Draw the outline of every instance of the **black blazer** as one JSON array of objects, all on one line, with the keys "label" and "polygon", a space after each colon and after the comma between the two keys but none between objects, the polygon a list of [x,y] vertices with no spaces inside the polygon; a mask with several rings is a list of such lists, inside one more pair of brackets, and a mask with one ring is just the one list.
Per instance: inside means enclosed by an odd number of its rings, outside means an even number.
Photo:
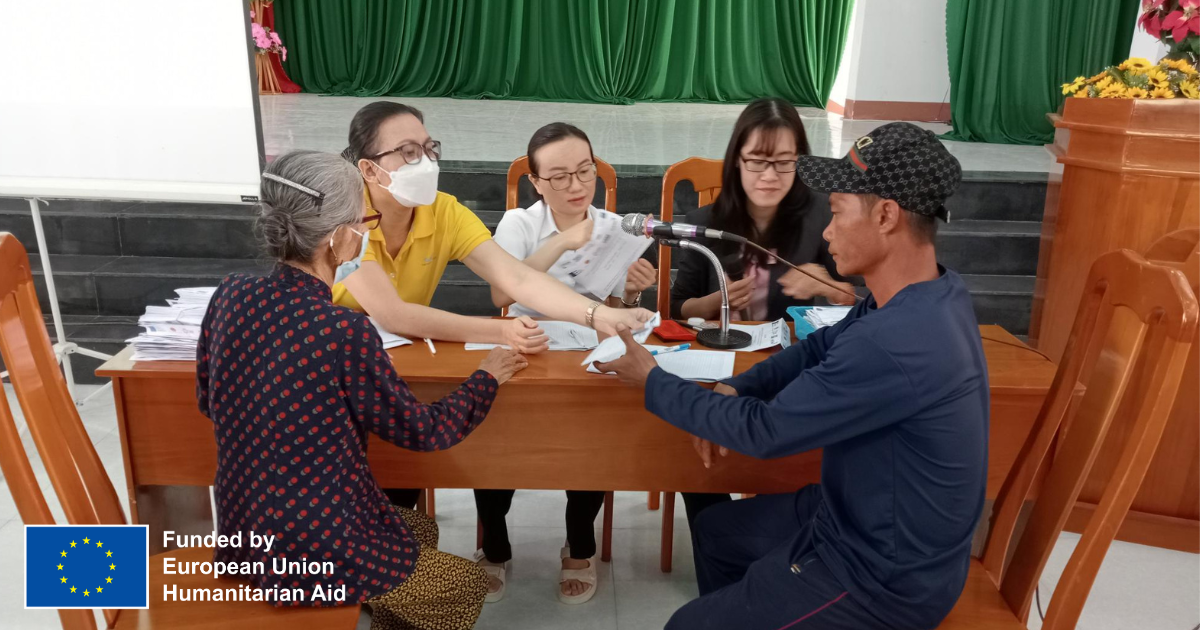
[{"label": "black blazer", "polygon": [[[778,251],[779,255],[797,266],[808,263],[822,264],[837,281],[849,281],[837,274],[835,262],[829,255],[828,244],[821,236],[831,217],[828,195],[813,191],[809,201],[800,212],[804,213],[800,237],[787,251]],[[674,253],[678,258],[677,274],[671,289],[671,317],[680,319],[682,305],[686,300],[706,296],[719,290],[718,279],[709,260],[697,252],[676,249]],[[805,306],[828,303],[823,298],[800,300],[785,295],[778,280],[790,268],[775,260],[770,267],[770,285],[767,302],[767,318],[772,321],[786,316],[786,309],[791,306]],[[711,222],[711,206],[705,206],[687,214],[685,223],[706,226]],[[727,274],[730,269],[730,261],[723,260]],[[701,240],[707,247],[711,244]]]}]

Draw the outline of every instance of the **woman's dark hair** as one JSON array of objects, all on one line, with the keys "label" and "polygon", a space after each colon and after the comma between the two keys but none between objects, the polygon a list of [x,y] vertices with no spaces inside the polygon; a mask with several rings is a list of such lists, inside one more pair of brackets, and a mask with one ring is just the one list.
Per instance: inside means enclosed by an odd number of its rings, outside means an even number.
[{"label": "woman's dark hair", "polygon": [[[724,157],[721,191],[713,205],[709,227],[747,237],[766,248],[784,252],[798,239],[806,206],[813,193],[797,176],[790,189],[781,201],[775,216],[765,232],[759,235],[747,208],[748,199],[742,184],[739,165],[741,153],[754,130],[759,130],[759,143],[755,150],[768,154],[774,150],[775,130],[790,130],[795,137],[797,152],[801,155],[810,155],[810,149],[802,122],[794,106],[781,98],[765,98],[753,101],[743,111],[737,120]],[[736,251],[736,244],[723,242],[714,250],[726,260]],[[752,260],[761,265],[766,263],[764,253],[747,248],[746,261]]]},{"label": "woman's dark hair", "polygon": [[541,148],[549,144],[571,137],[581,139],[587,143],[593,159],[592,146],[588,137],[581,129],[568,123],[560,122],[554,122],[539,128],[532,136],[527,147],[527,155],[530,172],[536,175],[538,174],[538,168],[536,160],[536,152]]},{"label": "woman's dark hair", "polygon": [[387,120],[395,116],[408,114],[415,117],[424,124],[423,114],[414,107],[390,101],[377,101],[364,106],[355,115],[350,123],[349,134],[349,145],[341,154],[343,158],[357,165],[359,160],[374,154],[380,150],[375,144],[377,140],[380,126]]}]

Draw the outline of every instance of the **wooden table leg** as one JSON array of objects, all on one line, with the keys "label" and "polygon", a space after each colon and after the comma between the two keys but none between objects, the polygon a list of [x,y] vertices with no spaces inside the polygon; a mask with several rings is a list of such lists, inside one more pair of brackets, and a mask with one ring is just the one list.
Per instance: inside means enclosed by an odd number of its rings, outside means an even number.
[{"label": "wooden table leg", "polygon": [[662,499],[662,524],[660,568],[662,572],[669,574],[672,570],[673,538],[673,528],[675,501],[675,492],[665,492]]},{"label": "wooden table leg", "polygon": [[429,517],[436,520],[435,497],[435,488],[428,488],[424,490],[426,506],[426,512]]},{"label": "wooden table leg", "polygon": [[660,506],[660,493],[656,492],[649,492],[648,495],[648,509],[652,511],[658,510]]},{"label": "wooden table leg", "polygon": [[604,500],[602,528],[602,537],[601,560],[604,562],[611,562],[612,531],[614,496],[614,492],[606,492]]}]

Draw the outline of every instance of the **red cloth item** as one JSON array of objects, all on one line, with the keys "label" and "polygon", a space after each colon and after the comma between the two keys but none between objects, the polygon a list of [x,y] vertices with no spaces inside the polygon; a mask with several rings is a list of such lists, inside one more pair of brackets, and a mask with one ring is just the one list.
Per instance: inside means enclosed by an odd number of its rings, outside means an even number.
[{"label": "red cloth item", "polygon": [[653,332],[661,339],[665,341],[690,341],[696,339],[696,331],[685,327],[673,320],[665,320],[659,327],[655,328]]},{"label": "red cloth item", "polygon": [[[281,92],[286,93],[298,93],[302,92],[302,88],[297,84],[290,80],[282,66],[279,55],[275,54],[269,54],[270,63],[280,87]],[[274,11],[273,4],[268,4],[263,7],[261,24],[265,27],[275,30],[274,23]]]}]

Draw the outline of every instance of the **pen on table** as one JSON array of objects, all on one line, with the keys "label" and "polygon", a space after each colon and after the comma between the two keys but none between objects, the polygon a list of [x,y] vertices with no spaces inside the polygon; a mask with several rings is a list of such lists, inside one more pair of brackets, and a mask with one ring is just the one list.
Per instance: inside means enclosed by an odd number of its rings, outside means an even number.
[{"label": "pen on table", "polygon": [[651,351],[651,355],[654,356],[676,352],[686,350],[690,348],[690,344],[686,343],[678,346],[675,346],[662,349],[658,349]]},{"label": "pen on table", "polygon": [[436,349],[433,342],[430,338],[423,338],[428,346],[431,355],[436,355]]}]

